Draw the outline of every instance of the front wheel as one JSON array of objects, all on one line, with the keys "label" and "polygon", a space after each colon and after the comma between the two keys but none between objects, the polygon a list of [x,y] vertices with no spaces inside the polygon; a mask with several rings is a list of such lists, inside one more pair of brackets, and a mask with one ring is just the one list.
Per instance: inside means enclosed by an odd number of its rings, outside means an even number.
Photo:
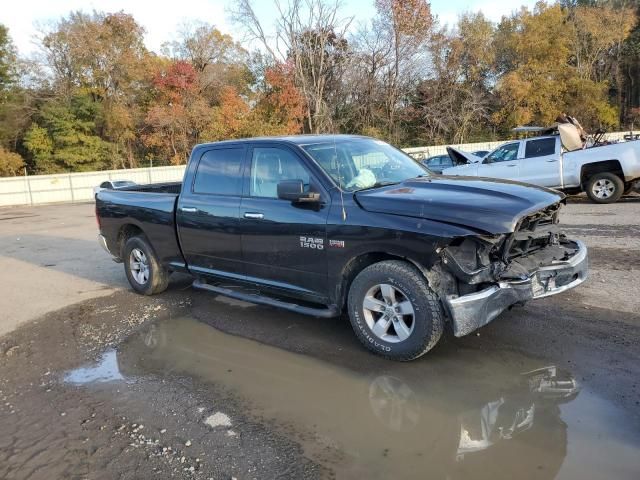
[{"label": "front wheel", "polygon": [[358,338],[367,349],[390,359],[408,361],[419,357],[433,348],[442,335],[444,322],[442,308],[437,296],[429,287],[425,279],[415,267],[403,261],[384,261],[371,265],[360,272],[351,285],[348,296],[348,305],[350,321]]},{"label": "front wheel", "polygon": [[130,284],[135,291],[144,295],[152,295],[166,290],[169,280],[169,272],[161,265],[149,243],[143,236],[136,236],[128,239],[124,247],[123,255],[125,271]]},{"label": "front wheel", "polygon": [[592,175],[589,179],[586,186],[586,191],[587,195],[592,202],[603,204],[614,203],[620,199],[624,191],[624,183],[620,177],[612,173],[603,172]]}]

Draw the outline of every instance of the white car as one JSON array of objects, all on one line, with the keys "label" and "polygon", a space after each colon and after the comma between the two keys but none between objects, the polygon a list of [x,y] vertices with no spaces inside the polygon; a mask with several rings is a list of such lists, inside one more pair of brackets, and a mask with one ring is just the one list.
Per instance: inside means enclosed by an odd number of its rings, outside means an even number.
[{"label": "white car", "polygon": [[93,188],[94,197],[100,191],[106,189],[110,189],[115,190],[137,185],[135,182],[127,180],[110,180],[102,182],[99,186]]},{"label": "white car", "polygon": [[634,188],[634,184],[640,179],[640,141],[636,140],[626,142],[595,146],[569,151],[563,148],[560,134],[507,142],[495,149],[478,162],[477,157],[451,147],[447,148],[449,154],[457,165],[443,170],[442,175],[458,175],[510,179],[556,189],[572,194],[584,191],[594,203],[612,203]]}]

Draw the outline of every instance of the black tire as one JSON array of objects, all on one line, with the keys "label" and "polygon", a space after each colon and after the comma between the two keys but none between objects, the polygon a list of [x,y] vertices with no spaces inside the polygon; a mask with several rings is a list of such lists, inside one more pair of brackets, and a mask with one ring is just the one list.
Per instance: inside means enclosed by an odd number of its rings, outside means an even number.
[{"label": "black tire", "polygon": [[[623,180],[618,176],[612,173],[606,172],[594,174],[588,179],[585,190],[590,200],[595,203],[604,204],[615,203],[621,198],[625,189]],[[609,187],[609,191],[600,189],[605,193],[599,194],[594,190],[598,190],[600,184],[605,184]]]},{"label": "black tire", "polygon": [[[146,239],[142,236],[135,236],[128,239],[125,244],[123,254],[123,261],[127,278],[133,289],[138,293],[145,295],[152,295],[163,292],[167,288],[169,281],[169,273],[160,263],[155,253]],[[148,269],[146,277],[146,281],[142,281],[137,271],[132,271],[132,257],[134,250],[143,253]]]},{"label": "black tire", "polygon": [[[442,335],[444,323],[442,307],[436,294],[431,290],[422,274],[414,267],[406,262],[392,260],[381,262],[371,265],[358,274],[350,286],[348,297],[348,307],[351,324],[358,338],[365,347],[375,353],[390,359],[401,361],[408,361],[418,358],[433,348]],[[412,327],[408,337],[401,339],[399,334],[395,333],[396,318],[391,323],[391,333],[385,333],[383,338],[372,330],[371,324],[381,319],[385,314],[364,309],[365,297],[381,303],[385,300],[379,300],[370,294],[382,285],[390,285],[400,297],[398,305],[408,299],[414,315],[398,315],[405,319],[410,318]],[[389,309],[385,315],[393,315]],[[384,338],[394,339],[389,342]],[[387,326],[391,320],[386,320]]]}]

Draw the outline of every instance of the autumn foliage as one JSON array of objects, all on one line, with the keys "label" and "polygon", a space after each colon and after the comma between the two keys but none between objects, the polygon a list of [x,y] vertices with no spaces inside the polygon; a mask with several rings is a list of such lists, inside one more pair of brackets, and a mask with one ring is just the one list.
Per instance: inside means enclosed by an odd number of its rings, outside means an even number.
[{"label": "autumn foliage", "polygon": [[255,136],[337,132],[366,134],[384,138],[400,146],[469,142],[508,137],[514,125],[551,123],[561,111],[577,116],[588,130],[638,127],[640,120],[640,47],[639,0],[626,2],[566,0],[555,3],[538,2],[535,7],[515,9],[496,23],[479,11],[462,13],[453,25],[442,25],[426,0],[371,0],[376,10],[372,19],[350,18],[342,14],[340,2],[314,0],[277,3],[276,35],[267,35],[249,0],[233,0],[235,20],[246,35],[244,44],[204,22],[185,26],[158,52],[150,52],[144,44],[145,31],[132,16],[122,12],[72,12],[52,26],[41,38],[42,59],[21,58],[11,41],[10,32],[0,24],[0,175],[15,175],[27,169],[31,173],[65,172],[153,165],[184,164],[196,143]]}]

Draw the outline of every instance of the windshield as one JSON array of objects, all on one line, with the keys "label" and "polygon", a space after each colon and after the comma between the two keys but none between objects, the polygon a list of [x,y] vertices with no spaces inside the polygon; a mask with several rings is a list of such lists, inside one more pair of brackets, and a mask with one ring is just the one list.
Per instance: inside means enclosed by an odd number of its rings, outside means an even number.
[{"label": "windshield", "polygon": [[429,171],[406,154],[386,143],[378,140],[367,138],[349,138],[327,143],[305,145],[301,146],[334,180],[344,191],[355,191],[373,187],[396,183],[420,176],[429,176]]}]

